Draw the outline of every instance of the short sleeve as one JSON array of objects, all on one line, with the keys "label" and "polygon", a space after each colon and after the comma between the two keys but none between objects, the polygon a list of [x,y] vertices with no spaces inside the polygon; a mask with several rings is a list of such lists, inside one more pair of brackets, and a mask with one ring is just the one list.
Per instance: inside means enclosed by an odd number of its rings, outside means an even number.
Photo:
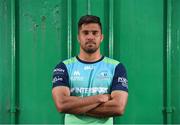
[{"label": "short sleeve", "polygon": [[115,73],[114,74],[112,83],[111,92],[115,90],[120,90],[128,92],[128,83],[126,70],[123,64],[121,63],[120,63],[116,66],[115,71]]},{"label": "short sleeve", "polygon": [[55,68],[53,72],[53,80],[52,81],[53,85],[52,86],[53,88],[57,86],[65,86],[69,87],[69,79],[68,72],[66,66],[63,62],[62,62],[58,64]]}]

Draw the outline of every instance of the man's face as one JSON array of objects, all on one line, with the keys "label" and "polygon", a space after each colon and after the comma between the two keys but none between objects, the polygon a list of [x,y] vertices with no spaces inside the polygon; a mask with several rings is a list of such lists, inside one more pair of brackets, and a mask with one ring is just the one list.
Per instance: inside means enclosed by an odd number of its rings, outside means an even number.
[{"label": "man's face", "polygon": [[101,41],[103,40],[103,36],[101,32],[100,26],[98,24],[94,23],[90,23],[88,24],[83,24],[80,29],[79,31],[78,38],[80,44],[81,50],[82,48],[85,52],[90,54],[95,52],[99,49]]}]

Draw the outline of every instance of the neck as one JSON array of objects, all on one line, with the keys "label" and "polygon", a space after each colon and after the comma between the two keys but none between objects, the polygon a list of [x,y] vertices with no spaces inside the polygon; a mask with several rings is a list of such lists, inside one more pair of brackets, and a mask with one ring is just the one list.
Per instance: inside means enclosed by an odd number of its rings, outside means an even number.
[{"label": "neck", "polygon": [[87,53],[82,50],[80,50],[80,53],[78,57],[82,60],[85,61],[89,62],[93,62],[98,60],[102,57],[101,56],[99,48],[97,51],[91,54]]}]

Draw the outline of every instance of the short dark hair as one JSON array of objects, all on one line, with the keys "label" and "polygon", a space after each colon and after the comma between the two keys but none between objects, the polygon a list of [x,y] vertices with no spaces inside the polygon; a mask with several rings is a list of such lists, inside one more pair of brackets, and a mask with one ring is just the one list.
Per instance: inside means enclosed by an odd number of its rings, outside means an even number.
[{"label": "short dark hair", "polygon": [[102,33],[102,28],[101,24],[100,19],[98,16],[90,15],[84,15],[86,16],[82,16],[79,20],[78,25],[78,33],[80,29],[83,24],[96,23],[100,26],[100,27]]}]

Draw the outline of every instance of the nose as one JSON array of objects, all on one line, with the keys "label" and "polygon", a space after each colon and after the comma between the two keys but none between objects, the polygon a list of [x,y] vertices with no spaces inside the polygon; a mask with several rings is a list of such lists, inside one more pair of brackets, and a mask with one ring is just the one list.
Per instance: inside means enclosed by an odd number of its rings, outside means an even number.
[{"label": "nose", "polygon": [[87,39],[90,40],[94,40],[95,37],[94,36],[92,33],[93,32],[89,32],[87,36]]}]

